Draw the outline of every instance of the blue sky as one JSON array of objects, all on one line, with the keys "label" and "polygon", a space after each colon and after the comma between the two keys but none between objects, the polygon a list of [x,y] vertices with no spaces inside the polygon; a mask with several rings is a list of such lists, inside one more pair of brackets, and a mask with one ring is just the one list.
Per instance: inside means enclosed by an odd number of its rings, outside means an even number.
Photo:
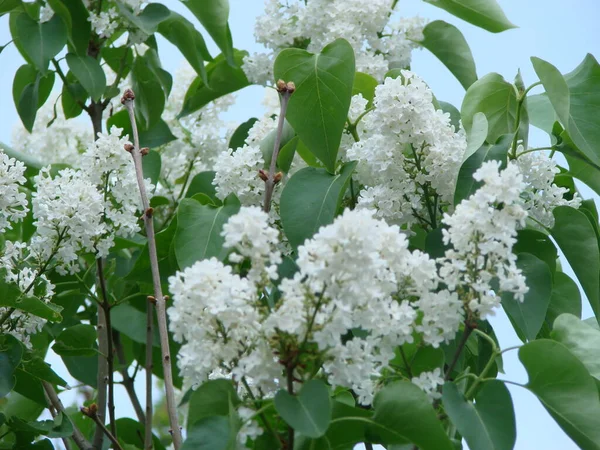
[{"label": "blue sky", "polygon": [[[442,19],[452,23],[462,30],[473,52],[479,76],[496,71],[511,81],[520,68],[526,85],[538,81],[528,57],[536,56],[549,61],[564,73],[573,70],[588,52],[600,58],[600,35],[598,24],[600,17],[600,1],[594,0],[498,0],[510,20],[520,28],[497,34],[492,34],[454,18],[445,12],[419,0],[400,0],[397,9],[401,16],[419,15],[432,20]],[[521,388],[510,386],[516,411],[518,434],[516,450],[568,450],[578,448],[558,427],[533,395]],[[460,107],[464,90],[442,64],[426,51],[416,51],[413,56],[413,70],[427,82],[438,98]],[[0,77],[0,141],[9,143],[13,125],[19,120],[12,99],[12,77],[23,61],[13,46],[8,46],[0,56],[1,68]],[[230,22],[235,47],[258,52],[261,47],[253,43],[254,18],[262,12],[263,0],[230,0],[231,8]],[[252,87],[240,92],[235,110],[227,115],[230,120],[243,121],[261,112],[260,101],[263,97],[262,88]],[[500,311],[492,321],[503,348],[520,344],[506,316]],[[505,354],[506,379],[526,384],[527,376],[518,360],[516,350]],[[166,68],[174,72],[183,58],[170,44],[160,41],[161,57]],[[0,46],[10,40],[7,16],[0,19]],[[547,144],[547,138],[541,131],[532,134],[531,147]],[[193,20],[183,5],[173,0],[162,2]],[[127,404],[118,410],[125,416],[133,413]],[[584,318],[592,315],[587,304],[584,308]],[[583,190],[584,195],[591,196],[590,190]],[[218,53],[212,44],[213,54]]]}]

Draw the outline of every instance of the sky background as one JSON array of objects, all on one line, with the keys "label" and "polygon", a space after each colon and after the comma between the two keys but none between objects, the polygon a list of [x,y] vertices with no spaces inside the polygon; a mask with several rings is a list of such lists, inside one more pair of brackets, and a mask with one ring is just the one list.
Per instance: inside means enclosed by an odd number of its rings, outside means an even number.
[{"label": "sky background", "polygon": [[[421,16],[431,20],[442,19],[454,24],[462,31],[471,47],[480,77],[490,72],[498,72],[510,81],[520,68],[526,85],[536,82],[537,78],[529,60],[530,56],[536,56],[551,62],[563,73],[573,70],[589,52],[600,58],[600,0],[498,0],[510,20],[519,27],[499,34],[493,34],[468,24],[431,5],[419,0],[400,0],[397,8],[398,16]],[[514,401],[517,423],[517,450],[569,450],[578,448],[562,431],[549,416],[535,397],[523,388],[509,386]],[[424,50],[414,52],[412,69],[428,83],[438,99],[449,102],[460,108],[464,92],[460,84],[434,56]],[[0,54],[0,142],[11,143],[11,129],[19,120],[12,99],[12,79],[16,70],[24,62],[12,44]],[[254,43],[253,32],[255,17],[263,12],[263,0],[230,0],[231,9],[230,22],[235,47],[253,52],[262,50],[260,46]],[[260,103],[263,97],[263,88],[250,86],[238,94],[238,102],[226,118],[240,123],[263,112]],[[491,322],[494,327],[502,348],[520,344],[505,314],[500,310]],[[504,355],[505,379],[522,383],[527,383],[527,374],[518,359],[516,350]],[[159,40],[160,56],[166,69],[173,72],[180,66],[182,58],[176,49],[164,40]],[[180,1],[166,0],[164,4],[197,23]],[[0,46],[9,41],[8,19],[5,15],[0,20]],[[548,144],[548,138],[543,132],[533,132],[529,144],[534,147]],[[118,408],[118,416],[134,416],[130,406],[127,402]],[[52,358],[56,371],[63,372],[59,358]],[[589,305],[584,304],[583,319],[592,315]],[[583,188],[582,192],[585,197],[593,196],[590,190]],[[119,385],[116,398],[126,397]],[[215,46],[208,42],[214,56],[218,53]],[[563,265],[566,272],[572,275],[563,257]],[[139,393],[143,399],[143,386],[139,386]],[[541,89],[537,88],[531,94],[539,93]]]}]

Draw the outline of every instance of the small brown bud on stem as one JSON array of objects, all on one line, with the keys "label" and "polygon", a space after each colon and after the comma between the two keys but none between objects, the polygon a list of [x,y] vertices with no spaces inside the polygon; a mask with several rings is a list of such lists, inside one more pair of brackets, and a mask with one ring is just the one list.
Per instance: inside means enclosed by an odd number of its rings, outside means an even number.
[{"label": "small brown bud on stem", "polygon": [[145,156],[149,154],[150,149],[148,147],[144,147],[140,149],[140,152],[142,156]]},{"label": "small brown bud on stem", "polygon": [[155,304],[156,304],[156,298],[153,296],[147,296],[147,299],[150,303]]},{"label": "small brown bud on stem", "polygon": [[135,148],[133,144],[128,143],[124,145],[124,149],[128,152],[131,153],[134,149]]},{"label": "small brown bud on stem", "polygon": [[135,95],[133,91],[130,89],[126,89],[122,96],[121,103],[124,104],[128,101],[131,101],[135,99]]},{"label": "small brown bud on stem", "polygon": [[266,182],[268,179],[268,172],[267,172],[263,169],[259,169],[258,174],[261,179]]},{"label": "small brown bud on stem", "polygon": [[283,176],[283,173],[281,172],[277,172],[274,176],[274,177],[273,181],[275,185],[276,184],[280,182]]}]

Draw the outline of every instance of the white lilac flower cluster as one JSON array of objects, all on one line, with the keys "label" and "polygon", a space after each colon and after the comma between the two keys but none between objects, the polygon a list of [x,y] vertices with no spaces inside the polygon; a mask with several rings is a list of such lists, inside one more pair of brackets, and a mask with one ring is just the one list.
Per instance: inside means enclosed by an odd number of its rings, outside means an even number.
[{"label": "white lilac flower cluster", "polygon": [[528,289],[525,278],[516,265],[516,256],[511,251],[516,241],[517,229],[524,226],[527,213],[522,204],[521,193],[527,189],[517,165],[511,162],[506,169],[500,171],[501,162],[497,161],[487,161],[474,174],[475,180],[484,184],[474,194],[457,205],[453,215],[445,214],[442,222],[449,228],[443,230],[443,244],[452,246],[441,261],[440,274],[445,284],[451,291],[456,291],[471,311],[481,318],[491,315],[500,302],[497,290],[493,285],[493,281],[497,279],[499,291],[504,292],[511,292],[517,300],[523,301]]},{"label": "white lilac flower cluster", "polygon": [[318,52],[325,46],[338,38],[345,38],[355,50],[357,71],[368,73],[380,81],[390,68],[407,68],[410,63],[412,50],[418,47],[423,37],[422,30],[426,22],[419,18],[404,19],[390,25],[390,17],[392,13],[393,0],[372,0],[367,2],[360,0],[292,0],[284,2],[280,0],[265,0],[265,13],[257,18],[255,29],[256,40],[270,49],[271,53],[257,53],[247,56],[244,60],[244,70],[251,81],[258,84],[273,82],[272,69],[274,57],[280,50],[290,47],[306,48],[311,52]]},{"label": "white lilac flower cluster", "polygon": [[[358,126],[360,138],[347,152],[346,158],[358,161],[357,179],[364,186],[359,199],[359,206],[376,210],[378,217],[407,228],[423,218],[429,219],[430,211],[426,207],[426,201],[434,203],[437,195],[439,205],[452,203],[458,174],[466,147],[466,139],[463,130],[456,131],[450,121],[449,115],[433,107],[433,93],[424,82],[410,71],[403,71],[397,79],[387,78],[383,84],[375,87],[374,110],[365,115]],[[354,100],[356,107],[355,116],[361,103]]]},{"label": "white lilac flower cluster", "polygon": [[[113,2],[110,6],[102,11],[98,12],[90,10],[88,20],[91,23],[92,29],[99,37],[107,39],[111,37],[120,25],[127,22],[123,20],[116,5],[115,7]],[[132,10],[134,15],[139,15],[146,0],[122,0],[122,3]]]},{"label": "white lilac flower cluster", "polygon": [[[298,272],[293,279],[284,279],[280,285],[281,299],[270,313],[262,288],[265,277],[276,278],[276,273],[268,268],[281,260],[276,248],[277,232],[268,225],[268,215],[257,208],[243,208],[238,215],[231,218],[224,229],[225,245],[251,260],[262,272],[262,277],[251,273],[242,276],[216,259],[202,260],[169,279],[174,302],[169,310],[170,324],[176,340],[184,343],[178,358],[178,365],[190,384],[199,384],[211,376],[231,376],[235,381],[245,380],[266,395],[273,394],[282,379],[281,342],[292,340],[297,349],[304,341],[324,358],[323,369],[332,385],[353,388],[365,405],[372,400],[378,377],[387,368],[397,346],[412,341],[415,332],[422,331],[423,342],[437,347],[443,341],[453,338],[462,320],[462,304],[452,293],[440,290],[436,262],[423,253],[409,251],[407,239],[397,226],[389,226],[366,210],[347,211],[331,225],[325,227],[298,249]],[[419,299],[434,294],[439,301],[436,308],[423,310],[419,321]],[[346,338],[351,329],[362,329],[368,336]],[[348,261],[361,261],[353,265]]]},{"label": "white lilac flower cluster", "polygon": [[[554,217],[552,213],[553,209],[559,206],[567,206],[578,208],[581,204],[581,199],[576,192],[571,200],[564,199],[564,195],[568,192],[567,188],[557,186],[554,182],[555,175],[560,172],[556,162],[545,153],[541,152],[533,152],[521,155],[516,159],[516,163],[520,171],[527,186],[522,196],[524,200],[524,207],[527,211],[529,216],[541,223],[544,227],[552,228],[554,225]],[[516,153],[523,152],[523,147],[519,146]]]},{"label": "white lilac flower cluster", "polygon": [[27,199],[25,193],[20,191],[20,188],[26,180],[24,176],[25,167],[23,163],[12,158],[9,158],[0,148],[0,233],[2,233],[7,229],[12,229],[11,222],[16,222],[20,221],[27,215],[28,209]]},{"label": "white lilac flower cluster", "polygon": [[441,394],[439,387],[443,385],[445,381],[440,368],[437,368],[430,372],[422,372],[419,376],[411,378],[411,382],[415,384],[427,394],[429,398],[432,402],[441,398]]}]

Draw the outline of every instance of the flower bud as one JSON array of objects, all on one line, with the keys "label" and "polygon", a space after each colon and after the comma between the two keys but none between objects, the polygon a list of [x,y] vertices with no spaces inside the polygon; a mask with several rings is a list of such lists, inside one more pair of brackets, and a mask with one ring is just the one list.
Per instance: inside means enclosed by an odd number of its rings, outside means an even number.
[{"label": "flower bud", "polygon": [[286,86],[287,92],[290,94],[294,93],[295,89],[296,89],[295,84],[294,82],[290,81],[286,84]]},{"label": "flower bud", "polygon": [[148,154],[150,150],[148,147],[144,147],[140,149],[140,152],[142,156],[144,156],[148,155]]},{"label": "flower bud", "polygon": [[269,177],[267,172],[263,169],[259,169],[258,174],[261,179],[266,182],[266,180],[267,182]]},{"label": "flower bud", "polygon": [[281,172],[277,172],[274,177],[274,184],[276,184],[280,182],[283,176],[283,173]]},{"label": "flower bud", "polygon": [[131,153],[134,149],[135,148],[133,144],[128,143],[124,145],[124,149],[128,152]]},{"label": "flower bud", "polygon": [[286,82],[283,80],[279,79],[276,84],[277,91],[281,93],[286,91],[287,87]]},{"label": "flower bud", "polygon": [[130,89],[126,89],[122,96],[121,103],[124,104],[128,101],[132,101],[135,99],[135,95],[133,91]]}]

